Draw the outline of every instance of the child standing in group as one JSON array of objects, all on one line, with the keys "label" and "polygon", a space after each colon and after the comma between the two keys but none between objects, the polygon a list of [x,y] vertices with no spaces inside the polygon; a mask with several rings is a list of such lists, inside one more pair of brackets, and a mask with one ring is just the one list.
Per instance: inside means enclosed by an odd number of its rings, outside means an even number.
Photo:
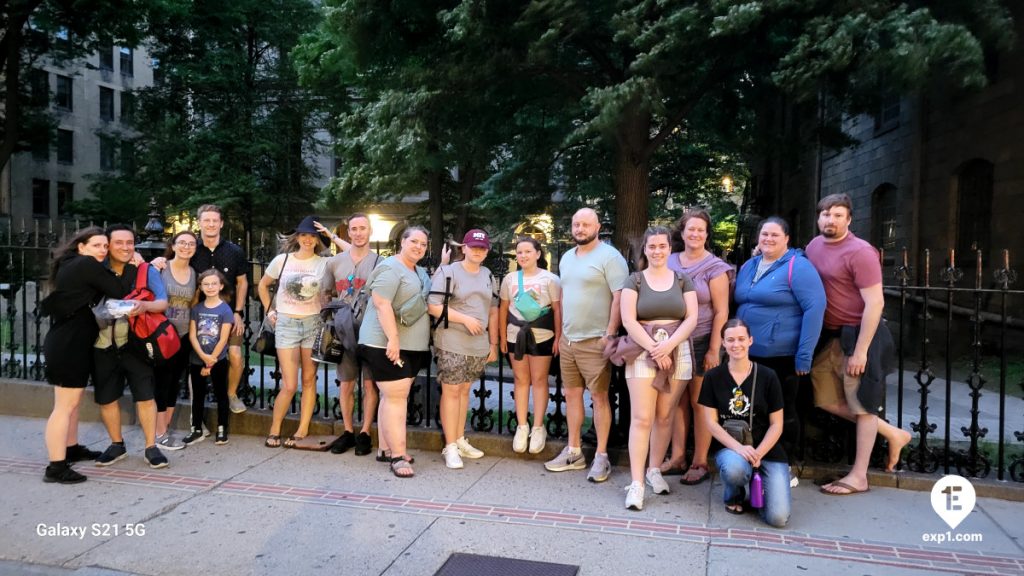
[{"label": "child standing in group", "polygon": [[206,389],[206,378],[211,376],[217,403],[217,430],[214,442],[219,445],[228,443],[228,429],[229,407],[227,388],[228,367],[227,346],[234,320],[232,308],[220,298],[227,284],[220,270],[211,269],[199,274],[199,287],[203,300],[196,304],[191,311],[189,333],[192,349],[190,372],[192,385],[192,432],[182,441],[188,445],[204,440],[203,432]]}]

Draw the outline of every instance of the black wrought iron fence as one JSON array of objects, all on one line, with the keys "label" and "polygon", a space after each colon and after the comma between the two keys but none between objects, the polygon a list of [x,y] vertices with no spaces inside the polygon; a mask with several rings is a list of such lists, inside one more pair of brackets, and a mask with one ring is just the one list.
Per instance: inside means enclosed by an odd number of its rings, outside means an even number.
[{"label": "black wrought iron fence", "polygon": [[[969,477],[988,477],[995,468],[997,478],[1024,482],[1024,375],[1024,319],[1024,291],[1010,288],[1018,278],[1005,251],[1000,266],[985,275],[978,255],[973,277],[965,284],[962,269],[948,263],[938,267],[939,283],[933,283],[931,253],[925,250],[920,274],[910,268],[905,250],[901,264],[891,267],[892,282],[884,285],[888,300],[886,314],[899,347],[894,416],[889,405],[889,419],[902,428],[906,421],[917,435],[905,456],[908,469],[926,473],[957,471]],[[43,380],[42,340],[50,322],[38,315],[40,301],[45,295],[44,279],[50,251],[59,237],[54,231],[0,231],[0,373],[6,377]],[[277,249],[269,246],[253,248],[244,340],[245,374],[238,394],[249,407],[271,410],[282,383],[277,359],[250,352],[252,340],[265,315],[254,289]],[[516,424],[511,370],[504,359],[489,367],[474,389],[470,420],[473,430],[512,436]],[[440,430],[439,409],[440,388],[432,365],[415,382],[409,398],[408,425]],[[836,462],[848,455],[853,436],[824,413],[807,414],[824,433],[808,441],[807,453],[817,460]],[[624,444],[628,437],[629,399],[622,369],[613,370],[611,397],[613,413],[611,444]],[[320,365],[315,418],[332,421],[341,419],[336,380],[332,365]],[[567,424],[561,378],[556,360],[551,367],[550,410],[544,421],[550,437],[566,438]],[[499,280],[511,269],[515,253],[497,243],[485,263]],[[941,407],[930,404],[937,365],[942,368],[944,395]],[[566,245],[554,244],[545,247],[553,272]],[[357,381],[355,407],[361,420],[363,382]],[[432,254],[422,262],[432,273],[438,262]],[[912,371],[917,390],[907,391],[907,375]],[[965,363],[955,360],[957,349],[968,350]],[[392,251],[386,244],[373,247],[386,257]],[[917,411],[905,411],[916,396]],[[941,419],[931,415],[934,408],[943,410]],[[997,401],[993,410],[986,401],[993,395]],[[998,365],[993,378],[986,378],[994,364]],[[880,450],[875,461],[884,463],[884,452]],[[962,385],[955,381],[965,367]],[[289,409],[298,412],[297,397]],[[964,420],[957,432],[953,423]],[[940,423],[943,433],[937,438]]]}]

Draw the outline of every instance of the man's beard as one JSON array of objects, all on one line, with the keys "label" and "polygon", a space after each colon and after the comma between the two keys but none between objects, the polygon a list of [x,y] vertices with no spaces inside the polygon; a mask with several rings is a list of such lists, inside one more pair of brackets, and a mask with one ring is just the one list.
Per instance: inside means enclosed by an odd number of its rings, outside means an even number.
[{"label": "man's beard", "polygon": [[582,245],[586,245],[594,241],[599,235],[595,232],[595,233],[582,239],[575,236],[573,237],[575,242],[578,246]]}]

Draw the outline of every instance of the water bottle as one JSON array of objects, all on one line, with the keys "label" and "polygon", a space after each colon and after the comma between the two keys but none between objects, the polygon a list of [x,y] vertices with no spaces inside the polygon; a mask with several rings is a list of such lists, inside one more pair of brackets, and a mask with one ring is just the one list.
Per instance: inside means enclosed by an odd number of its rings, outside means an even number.
[{"label": "water bottle", "polygon": [[762,477],[759,469],[755,469],[752,475],[750,483],[750,505],[752,508],[759,509],[763,508],[764,504],[764,498]]}]

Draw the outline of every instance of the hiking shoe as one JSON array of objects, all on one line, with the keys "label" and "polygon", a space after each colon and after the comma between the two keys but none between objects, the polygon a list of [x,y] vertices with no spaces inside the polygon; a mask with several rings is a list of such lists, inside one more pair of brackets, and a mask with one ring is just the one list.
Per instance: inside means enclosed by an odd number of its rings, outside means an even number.
[{"label": "hiking shoe", "polygon": [[67,447],[65,460],[69,464],[81,461],[86,461],[95,460],[102,454],[98,451],[91,450],[88,448],[80,444],[75,444],[75,445]]},{"label": "hiking shoe", "polygon": [[156,445],[165,450],[176,451],[185,448],[185,444],[183,443],[169,432],[156,438]]},{"label": "hiking shoe", "polygon": [[63,462],[50,464],[46,467],[43,480],[47,483],[76,484],[86,481],[87,477],[72,469],[66,460]]},{"label": "hiking shoe", "polygon": [[649,468],[645,476],[646,484],[650,486],[655,494],[668,494],[670,490],[668,483],[665,481],[659,468]]},{"label": "hiking shoe", "polygon": [[247,408],[237,395],[229,396],[229,407],[231,412],[237,414],[246,412]]},{"label": "hiking shoe", "polygon": [[111,443],[105,451],[96,459],[95,464],[97,466],[104,467],[109,466],[126,457],[127,453],[126,448],[123,442],[119,443]]},{"label": "hiking shoe", "polygon": [[361,432],[356,436],[355,443],[355,455],[360,456],[367,455],[372,452],[372,438],[367,432]]},{"label": "hiking shoe", "polygon": [[529,450],[530,454],[538,454],[544,450],[546,443],[546,429],[542,426],[536,426],[531,429],[530,435]]},{"label": "hiking shoe", "polygon": [[228,435],[225,427],[219,425],[217,428],[217,432],[215,438],[215,445],[224,445],[228,443]]},{"label": "hiking shoe", "polygon": [[625,508],[640,511],[643,509],[645,489],[643,483],[633,481],[626,489]]},{"label": "hiking shoe", "polygon": [[574,453],[567,445],[555,458],[543,464],[548,471],[559,472],[573,470],[581,470],[587,467],[585,457],[581,451]]},{"label": "hiking shoe", "polygon": [[450,443],[442,450],[442,454],[445,458],[445,465],[451,469],[460,469],[464,467],[464,464],[460,455],[460,451],[457,443]]},{"label": "hiking shoe", "polygon": [[460,455],[460,456],[472,459],[478,459],[484,457],[484,452],[472,446],[464,436],[455,441]]},{"label": "hiking shoe", "polygon": [[185,446],[190,446],[197,443],[202,442],[208,434],[204,434],[200,428],[192,428],[191,431],[182,441]]},{"label": "hiking shoe", "polygon": [[587,481],[598,483],[606,481],[610,475],[611,467],[607,454],[604,455],[596,454],[589,473],[588,472]]},{"label": "hiking shoe", "polygon": [[145,448],[144,457],[150,468],[157,469],[168,467],[168,461],[167,459],[156,445]]},{"label": "hiking shoe", "polygon": [[331,445],[330,452],[333,454],[341,454],[345,452],[356,445],[356,437],[351,431],[344,431]]},{"label": "hiking shoe", "polygon": [[515,453],[523,453],[527,450],[528,440],[529,442],[530,429],[528,425],[521,425],[516,428],[512,446]]}]

